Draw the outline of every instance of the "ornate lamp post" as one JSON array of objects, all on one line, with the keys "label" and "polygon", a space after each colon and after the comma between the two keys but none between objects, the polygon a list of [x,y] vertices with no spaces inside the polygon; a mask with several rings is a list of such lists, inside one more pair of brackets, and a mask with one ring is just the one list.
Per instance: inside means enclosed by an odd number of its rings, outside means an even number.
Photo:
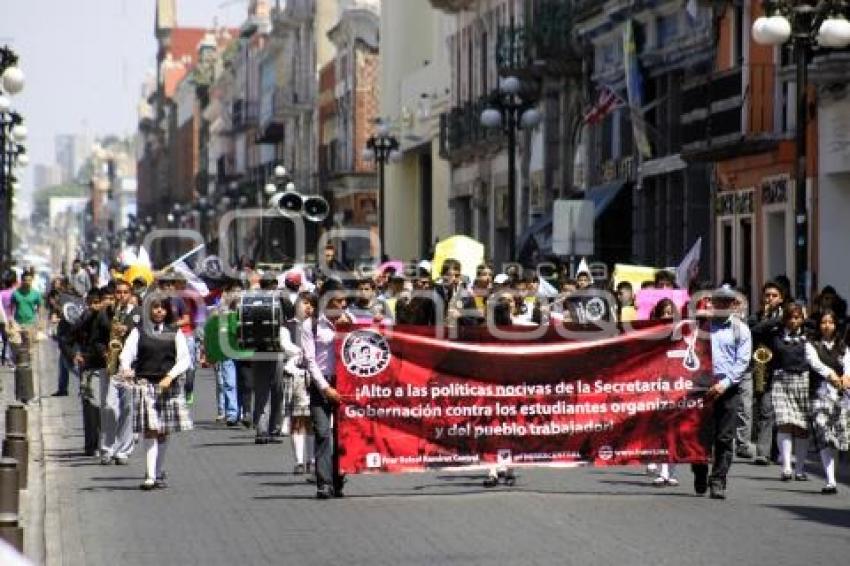
[{"label": "ornate lamp post", "polygon": [[795,207],[795,251],[796,295],[798,299],[807,300],[810,285],[806,172],[806,155],[808,67],[815,45],[821,48],[843,48],[850,45],[850,23],[846,18],[850,11],[846,2],[842,0],[824,0],[817,2],[804,2],[785,0],[764,0],[763,4],[766,15],[757,19],[752,26],[753,39],[759,44],[777,46],[790,42],[793,49],[796,72],[796,112]]},{"label": "ornate lamp post", "polygon": [[17,65],[18,57],[9,47],[5,46],[0,49],[0,204],[2,211],[0,218],[4,227],[0,244],[0,260],[10,260],[12,251],[13,195],[18,183],[13,175],[12,167],[16,164],[23,166],[28,162],[22,143],[27,135],[27,130],[20,115],[11,110],[11,102],[7,95],[15,95],[24,88],[24,74]]},{"label": "ornate lamp post", "polygon": [[401,158],[400,145],[397,139],[391,134],[389,125],[381,119],[377,119],[376,133],[367,140],[362,156],[363,160],[367,162],[375,161],[378,166],[378,176],[379,184],[378,205],[379,215],[378,222],[380,250],[378,259],[380,260],[385,248],[384,236],[385,232],[385,166],[387,162],[398,162]]},{"label": "ornate lamp post", "polygon": [[518,78],[510,76],[500,80],[498,92],[493,98],[489,107],[482,112],[480,120],[483,127],[493,129],[502,128],[508,140],[508,172],[509,260],[514,261],[516,257],[516,240],[517,236],[516,223],[516,142],[519,129],[532,129],[538,125],[541,118],[539,113],[531,102],[523,99],[520,94],[522,84]]}]

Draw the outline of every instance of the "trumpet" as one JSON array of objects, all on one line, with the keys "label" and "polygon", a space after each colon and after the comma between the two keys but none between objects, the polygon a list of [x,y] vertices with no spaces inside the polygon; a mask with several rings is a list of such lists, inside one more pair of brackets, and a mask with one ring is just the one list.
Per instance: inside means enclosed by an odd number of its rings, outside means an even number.
[{"label": "trumpet", "polygon": [[766,388],[767,380],[767,373],[769,364],[773,358],[773,352],[765,346],[761,345],[753,353],[754,368],[753,369],[753,389],[755,394],[763,394]]}]

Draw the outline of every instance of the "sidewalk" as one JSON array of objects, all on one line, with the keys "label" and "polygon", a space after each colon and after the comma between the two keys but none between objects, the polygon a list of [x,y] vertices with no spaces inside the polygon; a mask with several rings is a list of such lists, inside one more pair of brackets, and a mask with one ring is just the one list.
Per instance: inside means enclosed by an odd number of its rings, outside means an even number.
[{"label": "sidewalk", "polygon": [[[49,389],[51,381],[56,382],[55,361],[51,359],[50,352],[55,350],[53,342],[46,340],[39,343],[40,353],[35,359],[35,363],[33,367],[36,399],[27,406],[27,432],[29,456],[27,489],[20,491],[19,512],[19,524],[24,530],[24,555],[35,564],[43,564],[45,559],[45,545],[44,526],[45,512],[43,440],[41,422],[41,402],[39,396]],[[0,435],[5,435],[6,408],[15,401],[15,370],[0,367]]]}]

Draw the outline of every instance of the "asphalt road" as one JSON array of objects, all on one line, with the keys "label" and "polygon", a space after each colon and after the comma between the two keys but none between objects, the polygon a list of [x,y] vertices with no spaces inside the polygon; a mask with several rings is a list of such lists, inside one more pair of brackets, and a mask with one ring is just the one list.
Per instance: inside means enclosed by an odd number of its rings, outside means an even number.
[{"label": "asphalt road", "polygon": [[[315,501],[314,488],[293,474],[290,444],[255,446],[251,430],[226,428],[214,422],[214,382],[210,371],[202,371],[197,381],[196,430],[175,437],[168,454],[169,489],[145,493],[137,489],[143,475],[143,454],[135,452],[129,466],[104,466],[83,455],[80,407],[76,396],[42,400],[47,490],[47,564],[83,565],[347,565],[654,564],[753,564],[793,566],[842,563],[850,552],[850,489],[845,482],[838,496],[821,496],[821,478],[787,484],[780,483],[778,467],[762,468],[736,462],[731,472],[727,502],[693,496],[691,471],[682,466],[680,488],[653,489],[641,468],[622,468],[524,471],[515,488],[484,489],[480,473],[438,473],[352,477],[343,500]],[[43,375],[42,391],[55,390],[55,375]],[[848,461],[840,463],[846,480]]]}]

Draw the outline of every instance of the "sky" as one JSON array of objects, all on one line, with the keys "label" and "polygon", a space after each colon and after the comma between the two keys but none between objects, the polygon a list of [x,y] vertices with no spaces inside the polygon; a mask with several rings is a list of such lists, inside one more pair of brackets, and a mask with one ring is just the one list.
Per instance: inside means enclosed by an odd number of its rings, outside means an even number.
[{"label": "sky", "polygon": [[[25,89],[12,99],[13,108],[23,115],[29,132],[26,145],[30,163],[23,177],[22,200],[27,200],[32,188],[33,164],[54,164],[54,137],[59,134],[84,133],[96,138],[110,134],[127,135],[135,132],[137,124],[136,110],[141,86],[146,74],[155,70],[156,42],[154,36],[155,0],[0,0],[0,45],[8,45],[19,55],[19,65],[26,77]],[[211,27],[215,17],[220,25],[237,26],[244,21],[248,0],[177,0],[178,25],[189,27]]]}]

